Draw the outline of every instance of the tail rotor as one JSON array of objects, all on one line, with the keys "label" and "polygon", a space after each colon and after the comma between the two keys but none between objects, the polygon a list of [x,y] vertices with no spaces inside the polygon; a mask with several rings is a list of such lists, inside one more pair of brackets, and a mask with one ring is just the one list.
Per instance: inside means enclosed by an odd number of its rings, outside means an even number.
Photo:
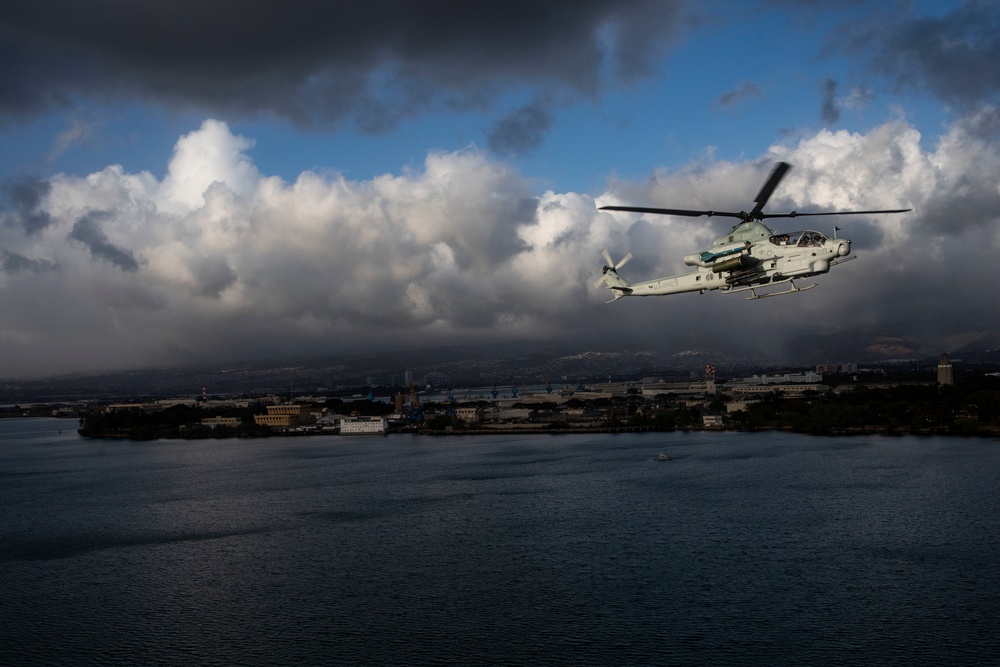
[{"label": "tail rotor", "polygon": [[602,256],[605,261],[605,264],[602,270],[602,275],[594,284],[595,287],[599,287],[606,282],[605,279],[605,275],[610,271],[617,273],[618,269],[619,269],[626,264],[633,258],[633,254],[629,252],[618,261],[617,263],[613,262],[612,258],[608,250],[604,249],[602,252]]},{"label": "tail rotor", "polygon": [[600,277],[594,286],[599,287],[603,284],[613,292],[613,297],[610,302],[631,294],[633,290],[631,284],[616,272],[629,261],[633,256],[631,252],[627,253],[623,258],[616,263],[613,262],[610,254],[606,248],[602,253],[605,263]]}]

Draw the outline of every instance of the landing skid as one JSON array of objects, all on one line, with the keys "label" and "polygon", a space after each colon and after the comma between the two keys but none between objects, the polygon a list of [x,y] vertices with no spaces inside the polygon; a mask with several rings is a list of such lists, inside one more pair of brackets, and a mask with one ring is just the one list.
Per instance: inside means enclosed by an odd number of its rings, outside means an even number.
[{"label": "landing skid", "polygon": [[746,300],[753,300],[795,293],[810,290],[818,285],[814,283],[803,287],[796,286],[793,279],[787,279],[768,285],[770,286],[782,284],[786,283],[790,284],[790,288],[782,291],[760,294],[756,293],[758,289],[764,289],[761,287],[747,286],[731,290],[731,293],[750,290],[753,295],[746,297]]}]

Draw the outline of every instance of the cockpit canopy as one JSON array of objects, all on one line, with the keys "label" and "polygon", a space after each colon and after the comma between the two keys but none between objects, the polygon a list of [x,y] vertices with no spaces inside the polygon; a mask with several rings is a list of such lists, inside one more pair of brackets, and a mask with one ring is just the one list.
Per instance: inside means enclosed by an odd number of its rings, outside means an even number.
[{"label": "cockpit canopy", "polygon": [[821,246],[829,237],[819,232],[813,231],[801,231],[799,232],[776,234],[769,237],[769,240],[772,244],[780,246],[797,246],[801,247],[816,246]]}]

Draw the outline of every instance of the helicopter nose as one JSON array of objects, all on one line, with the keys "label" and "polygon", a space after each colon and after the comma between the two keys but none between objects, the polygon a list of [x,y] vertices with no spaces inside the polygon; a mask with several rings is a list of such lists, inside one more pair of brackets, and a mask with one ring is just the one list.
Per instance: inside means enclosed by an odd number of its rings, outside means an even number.
[{"label": "helicopter nose", "polygon": [[850,240],[840,240],[838,244],[837,251],[837,255],[844,257],[850,254],[851,244]]}]

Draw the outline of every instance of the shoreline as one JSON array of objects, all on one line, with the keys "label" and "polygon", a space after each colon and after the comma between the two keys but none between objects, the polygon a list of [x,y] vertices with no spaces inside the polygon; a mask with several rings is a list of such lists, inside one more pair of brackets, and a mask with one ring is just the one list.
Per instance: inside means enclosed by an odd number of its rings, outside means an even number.
[{"label": "shoreline", "polygon": [[[249,435],[228,434],[217,437],[210,433],[199,432],[191,435],[169,434],[165,433],[146,436],[131,432],[109,431],[86,433],[80,428],[73,429],[83,438],[91,440],[121,440],[142,441],[165,440],[257,439],[333,436],[349,438],[357,436],[423,435],[439,437],[506,435],[553,435],[682,432],[754,433],[772,431],[839,438],[844,437],[872,435],[893,436],[943,436],[961,438],[1000,438],[1000,427],[988,425],[979,427],[957,428],[942,426],[916,429],[896,428],[885,426],[859,426],[820,430],[796,429],[790,426],[768,426],[749,428],[699,427],[667,428],[646,425],[586,426],[562,428],[547,428],[543,426],[504,427],[454,430],[438,430],[426,428],[400,428],[378,433],[364,433],[343,435],[338,432],[316,430],[302,431],[279,431]],[[70,422],[78,418],[31,415],[2,415],[1,419],[50,419]]]},{"label": "shoreline", "polygon": [[230,435],[215,437],[210,434],[201,434],[189,436],[175,435],[160,435],[145,437],[135,434],[115,432],[87,433],[77,432],[81,437],[92,440],[126,440],[137,441],[170,440],[257,439],[282,438],[307,438],[321,436],[334,436],[347,438],[376,436],[383,437],[402,435],[421,435],[438,437],[508,435],[548,435],[601,434],[695,432],[722,433],[759,433],[771,431],[836,438],[877,435],[886,436],[941,436],[961,438],[1000,438],[1000,429],[992,427],[963,430],[951,430],[947,428],[899,429],[888,427],[846,427],[822,431],[796,429],[789,427],[766,427],[746,429],[717,428],[663,428],[652,426],[619,426],[615,427],[590,427],[553,429],[537,427],[453,430],[415,429],[399,429],[382,432],[347,434],[318,431],[277,432],[271,434],[250,436]]}]

